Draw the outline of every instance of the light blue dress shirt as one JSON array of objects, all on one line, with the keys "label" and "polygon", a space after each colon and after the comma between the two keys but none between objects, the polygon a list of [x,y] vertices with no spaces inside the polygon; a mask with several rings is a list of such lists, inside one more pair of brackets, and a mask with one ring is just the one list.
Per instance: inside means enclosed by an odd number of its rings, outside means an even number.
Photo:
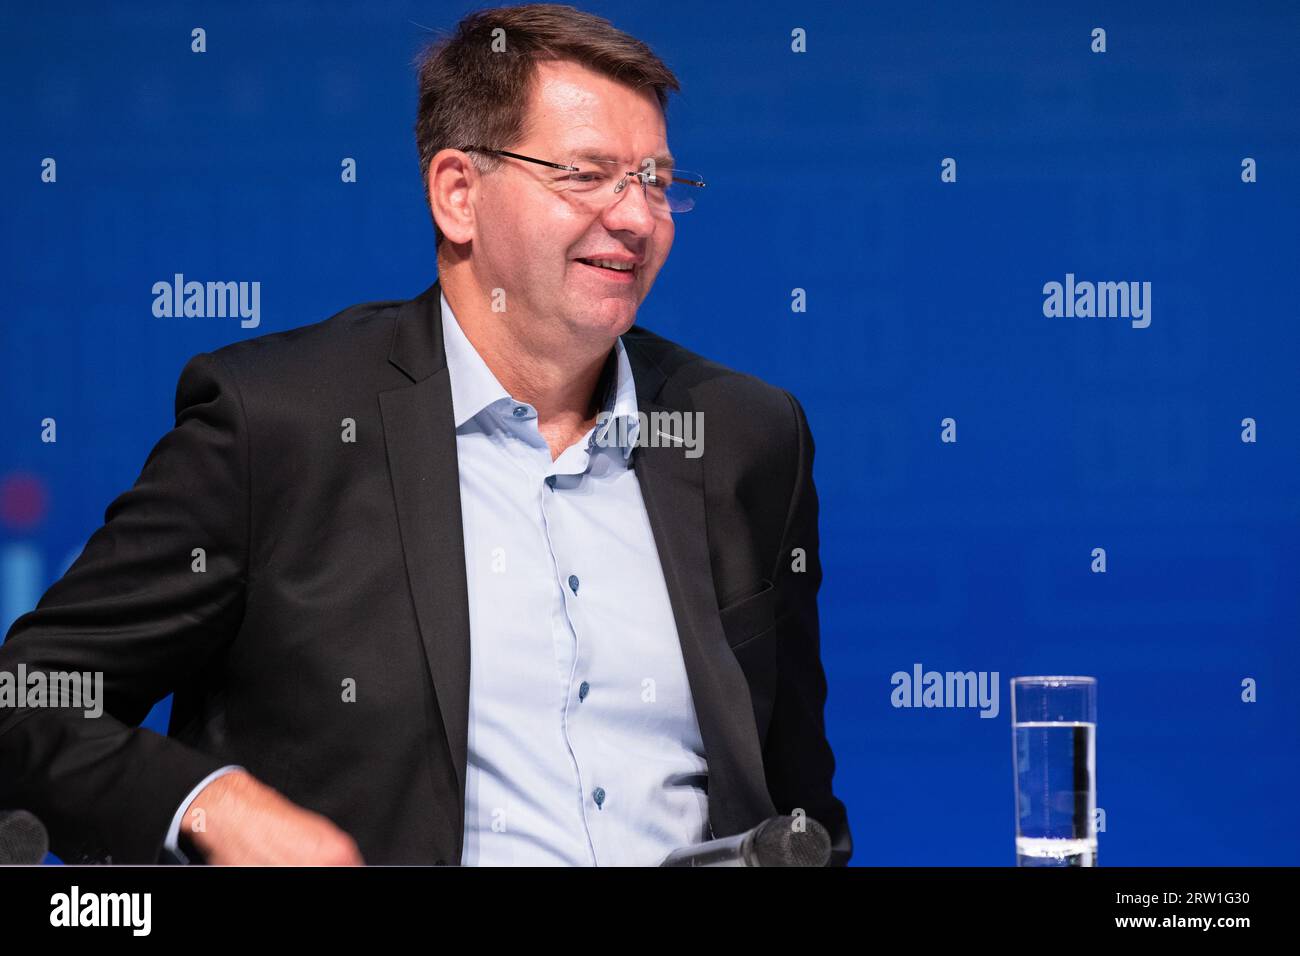
[{"label": "light blue dress shirt", "polygon": [[599,423],[555,459],[538,429],[536,410],[508,394],[469,342],[443,296],[442,319],[456,428],[471,633],[470,704],[463,865],[656,865],[671,849],[708,839],[707,763],[658,552],[632,464],[639,427],[634,380],[621,339],[615,342],[616,377]]},{"label": "light blue dress shirt", "polygon": [[[597,425],[555,459],[537,427],[537,410],[509,395],[468,340],[443,295],[441,317],[455,421],[469,606],[471,662],[463,865],[656,865],[673,849],[708,839],[707,763],[663,572],[633,465],[639,427],[634,379],[621,338],[615,342],[616,375]],[[182,808],[226,766],[201,783],[179,807],[165,846],[174,853]]]}]

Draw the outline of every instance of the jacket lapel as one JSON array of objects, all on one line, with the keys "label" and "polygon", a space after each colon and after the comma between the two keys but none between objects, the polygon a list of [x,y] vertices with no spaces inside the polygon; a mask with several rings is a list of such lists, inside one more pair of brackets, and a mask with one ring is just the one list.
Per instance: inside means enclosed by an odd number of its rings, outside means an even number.
[{"label": "jacket lapel", "polygon": [[635,336],[624,336],[643,420],[638,445],[631,454],[658,551],[676,623],[708,765],[710,825],[716,838],[735,834],[776,813],[767,790],[757,729],[747,679],[726,641],[719,614],[708,546],[702,456],[687,458],[684,447],[668,441],[651,442],[659,414],[673,412],[689,415],[695,410],[688,392],[666,377]]},{"label": "jacket lapel", "polygon": [[433,684],[458,784],[458,815],[447,823],[459,857],[463,837],[464,797],[467,757],[470,663],[470,628],[454,417],[442,333],[439,283],[435,283],[425,293],[403,305],[396,322],[389,360],[414,382],[379,393],[383,429],[408,579],[430,678]]}]

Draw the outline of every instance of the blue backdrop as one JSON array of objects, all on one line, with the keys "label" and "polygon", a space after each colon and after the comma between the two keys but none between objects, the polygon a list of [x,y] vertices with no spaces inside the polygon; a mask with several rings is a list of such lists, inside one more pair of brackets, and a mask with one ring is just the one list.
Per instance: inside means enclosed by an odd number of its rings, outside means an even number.
[{"label": "blue backdrop", "polygon": [[[652,45],[685,85],[668,110],[672,151],[709,181],[707,201],[678,224],[676,245],[639,322],[706,355],[792,390],[805,404],[816,439],[825,575],[821,603],[828,725],[856,843],[855,864],[1013,864],[1015,856],[1008,678],[1017,674],[1093,674],[1099,679],[1098,772],[1101,864],[1298,864],[1300,504],[1296,306],[1300,16],[1294,3],[1042,4],[664,3],[583,3]],[[445,3],[256,3],[6,4],[0,17],[4,316],[0,326],[0,633],[60,575],[171,423],[175,381],[188,356],[243,338],[316,322],[355,302],[414,296],[434,279],[434,252],[411,129],[416,105],[412,60],[423,43],[476,5]],[[151,286],[174,276],[262,282],[261,321],[154,318]],[[998,672],[1002,712],[892,707],[890,675],[919,663],[934,670]],[[1085,280],[1151,282],[1149,328],[1124,319],[1045,317],[1043,285],[1071,274]],[[39,440],[44,417],[58,420],[58,443]],[[206,29],[207,53],[191,53],[192,28]],[[341,182],[342,158],[357,160],[357,182]],[[165,730],[168,700],[151,713],[148,726]],[[42,182],[43,159],[57,160],[57,182]],[[957,442],[941,441],[942,419],[955,419]],[[1243,418],[1257,421],[1257,442],[1242,441]],[[1093,573],[1093,548],[1106,549],[1107,571]],[[1242,701],[1245,679],[1257,681],[1257,702]],[[807,311],[792,311],[793,289],[805,290]],[[1092,52],[1096,27],[1106,30],[1106,52]],[[1258,181],[1243,182],[1244,159],[1254,159]],[[802,28],[807,52],[792,51],[792,31]],[[955,159],[956,181],[942,179],[942,160]]]}]

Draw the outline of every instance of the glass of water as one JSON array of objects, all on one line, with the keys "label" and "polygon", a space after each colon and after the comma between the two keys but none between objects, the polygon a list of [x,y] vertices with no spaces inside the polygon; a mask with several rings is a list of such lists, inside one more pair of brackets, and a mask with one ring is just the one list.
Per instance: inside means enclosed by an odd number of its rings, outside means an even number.
[{"label": "glass of water", "polygon": [[1013,677],[1011,686],[1017,819],[1016,826],[1017,866],[1097,866],[1095,734],[1096,730],[1096,678],[1074,676]]}]

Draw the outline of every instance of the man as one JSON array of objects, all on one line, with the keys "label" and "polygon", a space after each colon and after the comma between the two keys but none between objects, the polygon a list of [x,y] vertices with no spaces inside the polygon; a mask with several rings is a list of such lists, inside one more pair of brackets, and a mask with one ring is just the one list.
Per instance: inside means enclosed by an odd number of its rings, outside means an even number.
[{"label": "man", "polygon": [[[153,450],[135,486],[116,500],[79,559],[0,645],[0,670],[104,672],[105,715],[95,720],[69,708],[0,708],[0,805],[26,806],[42,817],[64,859],[128,862],[199,858],[211,863],[654,864],[675,847],[741,832],[778,812],[813,818],[831,830],[834,863],[846,863],[853,847],[843,805],[832,793],[833,757],[825,736],[816,597],[820,581],[812,438],[801,406],[788,393],[710,362],[633,324],[699,181],[675,171],[663,111],[677,80],[644,44],[573,8],[533,5],[473,14],[423,61],[417,138],[436,235],[439,281],[415,300],[358,305],[322,323],[239,343],[191,359],[177,385],[176,426]],[[167,738],[135,726],[169,690],[175,695]]]}]

